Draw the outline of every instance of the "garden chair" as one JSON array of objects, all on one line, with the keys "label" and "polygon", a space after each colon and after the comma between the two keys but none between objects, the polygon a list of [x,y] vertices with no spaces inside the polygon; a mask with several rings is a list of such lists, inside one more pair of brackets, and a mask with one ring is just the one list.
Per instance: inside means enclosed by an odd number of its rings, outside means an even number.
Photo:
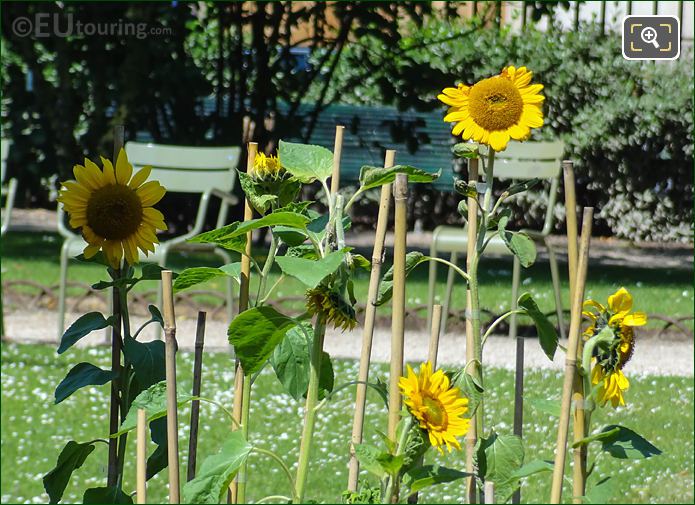
[{"label": "garden chair", "polygon": [[8,139],[3,139],[0,143],[1,157],[1,183],[2,181],[1,191],[2,197],[6,199],[2,217],[2,223],[0,231],[0,236],[4,236],[9,226],[12,211],[14,204],[17,186],[17,181],[14,177],[8,180],[6,185],[6,175],[7,177],[6,163],[11,143]]},{"label": "garden chair", "polygon": [[[240,147],[197,147],[162,145],[147,143],[128,142],[125,147],[128,158],[135,171],[148,164],[153,167],[149,180],[159,180],[169,193],[190,193],[200,196],[195,221],[188,232],[163,241],[155,246],[155,251],[147,256],[141,255],[140,260],[165,266],[168,254],[172,251],[212,252],[221,257],[226,264],[232,261],[227,251],[210,244],[193,244],[185,242],[190,238],[202,232],[210,198],[215,197],[222,199],[217,219],[217,228],[226,222],[229,205],[237,204],[238,198],[232,194],[236,180],[236,171],[241,151]],[[81,236],[68,228],[65,223],[62,206],[58,208],[58,230],[65,238],[61,251],[61,263],[58,312],[59,316],[58,326],[60,336],[64,330],[65,306],[68,260],[82,253],[86,243]],[[228,319],[232,319],[233,295],[233,286],[231,276],[226,282],[226,304]],[[157,305],[161,307],[162,294],[160,285]]]},{"label": "garden chair", "polygon": [[[545,197],[547,203],[544,224],[541,230],[522,229],[538,245],[543,245],[548,251],[559,329],[563,339],[564,333],[559,273],[555,252],[548,241],[549,235],[553,228],[554,222],[553,210],[558,192],[564,143],[560,141],[554,142],[510,142],[506,150],[496,154],[494,170],[496,178],[521,180],[536,178],[549,181],[549,189]],[[438,226],[433,233],[430,254],[433,258],[442,253],[450,253],[450,261],[455,264],[460,254],[465,256],[467,251],[467,231],[466,227],[448,226]],[[447,316],[452,294],[455,272],[449,267],[445,296],[443,302],[443,314],[441,331],[445,333]],[[520,262],[514,255],[512,281],[512,308],[516,308],[520,281]],[[431,261],[429,273],[428,314],[431,314],[435,293],[437,262]],[[498,236],[494,236],[487,245],[486,252],[513,255]],[[510,320],[509,337],[517,336],[516,315],[511,315]]]}]

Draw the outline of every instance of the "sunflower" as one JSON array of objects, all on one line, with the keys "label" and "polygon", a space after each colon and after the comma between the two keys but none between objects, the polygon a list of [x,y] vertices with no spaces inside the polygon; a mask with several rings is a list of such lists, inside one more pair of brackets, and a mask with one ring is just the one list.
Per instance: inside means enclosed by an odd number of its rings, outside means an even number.
[{"label": "sunflower", "polygon": [[472,139],[476,142],[488,145],[497,152],[505,149],[510,139],[525,140],[529,137],[531,128],[537,128],[543,125],[542,103],[545,97],[539,93],[543,88],[542,84],[530,84],[532,73],[523,67],[508,66],[499,75],[484,79],[471,86],[460,84],[456,87],[445,88],[438,96],[439,100],[450,106],[443,121],[456,123],[452,131],[455,136],[461,135],[464,140]]},{"label": "sunflower", "polygon": [[150,174],[151,166],[145,166],[132,176],[133,168],[128,161],[125,151],[121,149],[118,155],[115,170],[110,160],[102,158],[103,170],[87,158],[84,165],[74,165],[73,172],[76,180],[64,182],[58,198],[69,216],[70,225],[75,228],[81,228],[82,235],[88,244],[84,251],[85,258],[91,258],[102,249],[109,264],[115,269],[119,268],[124,255],[128,264],[132,265],[138,262],[138,249],[147,254],[154,251],[154,244],[158,243],[155,231],[167,229],[163,215],[152,206],[161,200],[166,190],[156,181],[145,182]]},{"label": "sunflower", "polygon": [[433,373],[430,362],[425,362],[421,366],[417,376],[408,364],[407,369],[407,377],[400,377],[399,386],[405,398],[405,403],[421,428],[427,431],[431,445],[443,453],[442,446],[446,446],[450,453],[452,446],[460,450],[461,446],[456,438],[465,434],[468,429],[469,420],[462,417],[467,411],[468,400],[461,396],[459,388],[451,387],[449,379],[441,369]]},{"label": "sunflower", "polygon": [[270,178],[277,178],[281,173],[283,171],[277,156],[267,156],[263,153],[257,153],[254,159],[254,176],[261,179]]},{"label": "sunflower", "polygon": [[340,294],[324,285],[320,285],[315,288],[308,290],[306,294],[307,311],[312,315],[320,313],[324,315],[327,323],[332,323],[335,329],[341,328],[344,331],[348,329],[352,330],[357,324],[355,310]]},{"label": "sunflower", "polygon": [[635,327],[645,325],[648,317],[642,312],[632,312],[633,298],[623,286],[609,297],[607,307],[594,300],[589,300],[583,305],[589,308],[582,313],[591,321],[591,325],[583,332],[586,341],[607,327],[612,331],[614,338],[606,347],[594,349],[595,366],[592,371],[592,384],[600,384],[598,392],[598,401],[604,405],[610,400],[613,406],[625,405],[622,392],[628,389],[629,383],[622,370],[631,358],[634,351],[635,337]]}]

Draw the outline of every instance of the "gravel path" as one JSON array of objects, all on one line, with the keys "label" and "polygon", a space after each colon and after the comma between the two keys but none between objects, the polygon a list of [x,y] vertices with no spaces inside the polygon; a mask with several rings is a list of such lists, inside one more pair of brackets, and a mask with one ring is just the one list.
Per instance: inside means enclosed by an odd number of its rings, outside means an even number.
[{"label": "gravel path", "polygon": [[[694,369],[694,346],[692,341],[674,341],[649,338],[637,342],[636,351],[628,366],[630,373],[687,376],[692,377]],[[27,312],[16,312],[5,315],[6,333],[12,341],[58,343],[55,312],[44,311],[38,314]],[[362,330],[359,326],[355,331],[343,333],[329,330],[325,340],[325,348],[332,357],[359,359],[362,339]],[[515,361],[515,343],[504,336],[492,336],[485,346],[484,362],[489,366],[513,369]],[[446,333],[440,340],[439,359],[442,364],[461,365],[465,363],[465,340],[462,334]],[[562,369],[564,363],[562,351],[556,354],[554,362],[550,362],[544,355],[535,339],[527,339],[525,345],[525,367]],[[426,360],[429,335],[421,332],[405,332],[405,360],[417,362]],[[227,324],[217,321],[208,321],[206,329],[206,350],[211,351],[231,351],[226,335]],[[390,330],[377,330],[374,336],[372,359],[376,362],[387,362],[390,354]],[[193,350],[196,320],[177,318],[177,335],[181,349]],[[105,344],[105,332],[97,331],[81,341],[80,345]],[[155,333],[146,329],[140,339],[147,341],[155,337]],[[144,319],[134,317],[133,328],[142,323]],[[74,321],[79,315],[68,314],[67,323]]]}]

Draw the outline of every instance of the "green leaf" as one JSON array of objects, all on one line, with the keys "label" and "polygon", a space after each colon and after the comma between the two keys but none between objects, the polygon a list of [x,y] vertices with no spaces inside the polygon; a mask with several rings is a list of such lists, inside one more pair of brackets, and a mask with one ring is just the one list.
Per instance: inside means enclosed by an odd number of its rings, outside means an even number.
[{"label": "green leaf", "polygon": [[464,219],[468,219],[468,209],[467,200],[463,199],[458,203],[457,210],[459,213]]},{"label": "green leaf", "polygon": [[135,375],[141,388],[146,389],[153,385],[162,381],[165,379],[165,346],[164,342],[160,340],[156,340],[143,343],[138,341],[131,337],[127,336],[124,340],[124,345],[123,352],[128,361],[132,363]]},{"label": "green leaf", "polygon": [[371,262],[361,254],[355,254],[351,253],[352,260],[354,265],[368,272],[371,271]]},{"label": "green leaf", "polygon": [[174,282],[173,287],[174,292],[180,292],[193,286],[210,280],[217,277],[221,277],[227,275],[220,268],[210,267],[192,267],[183,270]]},{"label": "green leaf", "polygon": [[243,222],[234,230],[227,234],[226,239],[233,239],[239,236],[244,236],[247,232],[261,228],[281,225],[283,226],[296,228],[300,230],[305,230],[310,218],[302,214],[294,212],[277,211],[273,213],[256,219]]},{"label": "green leaf", "polygon": [[[152,263],[143,264],[141,274],[140,280],[150,280],[161,281],[161,272],[166,269],[159,265]],[[178,274],[172,272],[172,277],[177,278]]]},{"label": "green leaf", "polygon": [[377,461],[381,466],[384,471],[388,474],[394,476],[398,474],[402,467],[404,463],[404,455],[395,455],[388,453],[384,452],[377,457]]},{"label": "green leaf", "polygon": [[355,450],[355,454],[362,468],[366,470],[380,478],[384,477],[385,473],[384,469],[379,461],[379,457],[383,455],[388,455],[388,453],[380,451],[379,449],[369,444],[363,444],[355,444],[354,448]]},{"label": "green leaf", "polygon": [[186,241],[193,243],[211,243],[223,248],[241,253],[245,253],[246,241],[246,234],[236,235],[232,235],[240,226],[241,222],[235,222],[217,229],[202,233]]},{"label": "green leaf", "polygon": [[158,308],[154,305],[148,305],[148,309],[151,315],[151,319],[156,322],[160,324],[163,328],[164,324],[163,317],[161,313]]},{"label": "green leaf", "polygon": [[261,214],[265,214],[270,207],[272,202],[278,199],[277,195],[263,193],[259,185],[255,183],[254,179],[245,172],[237,170],[240,185],[246,196],[246,198],[254,209]]},{"label": "green leaf", "polygon": [[311,339],[313,338],[313,327],[308,323],[301,323],[301,328],[298,324],[287,331],[282,341],[275,349],[270,360],[278,379],[288,393],[296,400],[300,400],[307,392],[309,379]]},{"label": "green leaf", "polygon": [[436,172],[432,173],[407,165],[398,165],[387,168],[370,166],[363,166],[360,171],[360,189],[363,191],[394,182],[397,174],[401,173],[408,174],[408,183],[429,183],[439,178],[442,172],[441,169]]},{"label": "green leaf", "polygon": [[[315,215],[307,226],[307,234],[313,241],[320,242],[325,237],[326,231],[326,227],[329,221],[329,214]],[[343,216],[343,228],[345,232],[351,228],[351,221],[349,216]]]},{"label": "green leaf", "polygon": [[[137,411],[142,408],[146,411],[147,419],[147,423],[166,416],[166,382],[162,381],[151,386],[147,389],[141,392],[133,401],[128,412],[117,433],[111,434],[111,438],[121,435],[135,429],[137,422]],[[177,392],[177,403],[180,407],[194,398],[187,393]]]},{"label": "green leaf", "polygon": [[[391,299],[393,290],[393,265],[384,275],[380,283],[376,304],[378,306],[382,305]],[[420,264],[430,259],[430,257],[426,256],[419,252],[414,251],[406,254],[406,260],[405,273],[406,277]]]},{"label": "green leaf", "polygon": [[329,354],[323,350],[319,375],[319,399],[323,399],[325,396],[333,391],[335,377],[331,359]]},{"label": "green leaf", "polygon": [[228,329],[229,342],[234,346],[235,353],[242,365],[245,376],[257,372],[273,352],[276,346],[281,342],[290,326],[296,325],[292,319],[267,306],[262,306],[249,309],[240,314],[233,320]]},{"label": "green leaf", "polygon": [[425,465],[423,466],[414,468],[405,473],[403,479],[403,483],[408,486],[409,491],[409,495],[415,494],[423,489],[438,484],[451,482],[473,475],[468,473],[449,468],[438,466],[440,465]]},{"label": "green leaf", "polygon": [[476,143],[465,142],[461,142],[454,145],[451,150],[454,155],[460,158],[468,159],[472,159],[480,157],[479,149],[479,145]]},{"label": "green leaf", "polygon": [[113,316],[106,318],[99,312],[91,312],[83,315],[68,328],[63,335],[57,352],[59,355],[63,353],[78,341],[93,331],[105,328],[113,324],[114,320]]},{"label": "green leaf", "polygon": [[499,435],[492,430],[488,438],[481,438],[476,451],[476,459],[480,476],[486,481],[491,481],[495,483],[495,503],[504,503],[513,492],[516,487],[511,479],[513,474],[518,471],[522,466],[524,455],[524,451],[521,439],[515,435]]},{"label": "green leaf", "polygon": [[541,347],[548,358],[552,361],[558,345],[558,335],[554,327],[543,313],[539,309],[536,303],[533,299],[530,293],[524,293],[519,298],[517,303],[535,323]]},{"label": "green leaf", "polygon": [[150,435],[153,443],[156,444],[156,448],[148,458],[146,464],[146,480],[149,480],[162,470],[168,466],[167,433],[167,416],[153,420],[149,425],[150,429]]},{"label": "green leaf", "polygon": [[583,499],[586,503],[599,504],[604,504],[609,502],[615,491],[615,480],[610,477],[605,477],[587,491]]},{"label": "green leaf", "polygon": [[331,176],[333,167],[333,153],[329,150],[320,146],[287,142],[280,140],[278,151],[279,160],[283,168],[301,181],[305,183],[311,182],[317,179],[323,181]]},{"label": "green leaf", "polygon": [[644,459],[655,455],[659,455],[663,452],[640,435],[632,430],[623,426],[617,425],[610,425],[603,428],[601,432],[609,435],[601,439],[602,445],[602,450],[607,452],[612,456],[619,459]]},{"label": "green leaf", "polygon": [[470,373],[466,372],[460,374],[455,382],[456,387],[460,389],[469,402],[466,417],[472,418],[478,406],[483,399],[484,395],[484,390],[477,379]]},{"label": "green leaf", "polygon": [[78,443],[74,441],[69,441],[65,446],[58,457],[56,466],[43,477],[43,482],[44,488],[49,497],[50,503],[58,503],[61,499],[67,485],[74,470],[80,468],[88,456],[93,452],[95,448],[93,443]]},{"label": "green leaf", "polygon": [[133,502],[132,498],[116,486],[112,486],[108,487],[100,487],[87,489],[83,496],[83,504],[93,504],[97,505],[102,504],[132,504]]},{"label": "green leaf", "polygon": [[83,253],[76,256],[75,259],[81,262],[98,264],[103,266],[110,267],[110,264],[104,255],[103,251],[98,251],[92,258],[87,259]]},{"label": "green leaf", "polygon": [[530,267],[535,262],[536,256],[536,249],[533,240],[524,233],[520,232],[516,232],[505,230],[509,220],[509,216],[505,215],[500,217],[498,224],[499,235],[502,239],[508,248],[519,260],[522,266],[526,268]]},{"label": "green leaf", "polygon": [[552,472],[554,468],[554,464],[552,461],[538,460],[534,460],[525,464],[520,468],[512,473],[509,479],[515,481],[540,473],[547,472]]},{"label": "green leaf", "polygon": [[104,370],[90,363],[83,362],[72,368],[56,388],[55,393],[55,403],[57,404],[63,401],[80,388],[91,385],[103,385],[110,381],[117,375],[109,370]]},{"label": "green leaf", "polygon": [[227,492],[228,487],[253,448],[244,438],[240,431],[234,431],[221,447],[218,453],[207,457],[202,464],[194,479],[186,483],[183,487],[183,503],[197,504],[216,503],[221,503]]},{"label": "green leaf", "polygon": [[226,275],[233,278],[239,285],[241,281],[241,262],[233,262],[219,267],[219,270],[223,272]]},{"label": "green leaf", "polygon": [[511,185],[505,192],[510,196],[526,191],[533,188],[541,182],[541,179],[535,178],[531,179],[517,182]]},{"label": "green leaf", "polygon": [[306,232],[299,230],[295,228],[283,226],[277,226],[272,229],[273,234],[282,240],[286,244],[290,247],[298,246],[302,244],[307,240],[308,236]]},{"label": "green leaf", "polygon": [[309,288],[314,288],[324,279],[335,272],[342,263],[348,250],[347,248],[342,250],[331,253],[319,260],[312,260],[301,258],[284,256],[276,258],[276,261],[282,270],[284,274],[288,275],[297,279]]},{"label": "green leaf", "polygon": [[560,415],[561,408],[559,399],[531,398],[526,398],[525,402],[530,405],[539,412],[556,417],[559,417]]}]

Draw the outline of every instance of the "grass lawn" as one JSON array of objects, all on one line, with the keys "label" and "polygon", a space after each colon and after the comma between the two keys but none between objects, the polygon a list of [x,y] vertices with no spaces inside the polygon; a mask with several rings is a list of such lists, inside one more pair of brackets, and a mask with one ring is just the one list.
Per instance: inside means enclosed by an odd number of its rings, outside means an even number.
[{"label": "grass lawn", "polygon": [[[53,391],[70,367],[81,361],[90,361],[105,368],[109,362],[108,348],[72,349],[60,357],[50,346],[3,344],[2,349],[2,435],[1,502],[46,503],[41,477],[53,467],[61,448],[71,439],[81,442],[105,436],[108,423],[108,385],[79,391],[59,405],[53,405]],[[693,377],[632,376],[625,409],[599,409],[594,426],[622,424],[639,432],[663,451],[663,455],[645,460],[617,460],[603,453],[589,481],[589,487],[608,475],[615,475],[617,483],[611,503],[693,503]],[[339,392],[321,412],[318,422],[308,487],[307,499],[334,503],[339,501],[347,479],[347,453],[350,434],[354,387]],[[253,389],[251,442],[277,452],[290,465],[296,465],[303,406],[285,393],[269,367],[260,376]],[[487,426],[494,426],[500,433],[511,433],[513,405],[513,375],[509,371],[489,369],[487,378],[498,387],[489,391],[486,409]],[[527,459],[552,459],[556,432],[556,419],[527,406],[524,415],[524,437]],[[232,406],[233,363],[227,353],[209,353],[204,357],[203,395]],[[287,494],[287,482],[275,463],[254,454],[250,461],[248,499],[254,501],[268,495]],[[106,445],[97,444],[97,449],[76,473],[64,496],[64,503],[80,502],[85,488],[105,485]],[[202,404],[198,466],[206,455],[214,453],[230,432],[229,421],[218,408]],[[527,397],[550,398],[559,397],[561,378],[559,373],[547,371],[529,371],[525,380]],[[370,390],[366,423],[366,438],[377,444],[376,429],[385,429],[386,419],[384,404]],[[549,477],[530,477],[522,491],[522,501],[543,504],[549,497]],[[434,487],[421,495],[421,502],[459,503],[462,492],[461,484]],[[149,482],[148,496],[149,503],[167,502],[165,470]],[[180,353],[178,359],[179,383],[184,390],[191,390],[192,354]],[[357,361],[335,361],[336,385],[353,380],[357,373]],[[187,460],[189,407],[180,412],[180,442],[183,470]],[[130,440],[125,491],[134,491],[134,443]],[[433,459],[461,469],[466,461],[462,452]],[[372,377],[386,372],[385,366],[374,366]],[[566,486],[565,499],[572,494]]]},{"label": "grass lawn", "polygon": [[[685,264],[683,270],[590,265],[585,296],[604,302],[619,286],[625,286],[634,296],[636,309],[649,313],[676,316],[693,316],[693,272]],[[57,285],[59,277],[59,253],[62,240],[57,234],[45,233],[11,232],[2,241],[3,280],[23,279],[37,281],[44,285]],[[499,315],[509,309],[511,301],[511,258],[492,259],[483,259],[481,266],[481,308]],[[539,262],[523,272],[521,292],[530,291],[543,311],[554,314],[554,300],[548,262]],[[427,304],[428,266],[423,264],[409,276],[407,290],[409,307]],[[69,271],[69,279],[92,283],[105,278],[107,274],[102,267],[72,261]],[[192,255],[172,254],[169,267],[177,271],[190,266],[219,266],[219,259],[211,255]],[[303,293],[302,285],[292,279],[285,279],[276,292],[279,296],[297,296]],[[356,297],[362,304],[366,300],[369,276],[367,272],[358,272],[355,288]],[[463,312],[465,301],[465,286],[456,280],[451,309]],[[443,296],[446,270],[438,267],[439,294]],[[569,308],[568,279],[563,280],[563,307]],[[222,280],[209,282],[204,288],[223,290]],[[135,289],[154,290],[156,285],[149,282],[138,285]],[[664,326],[664,322],[652,320],[647,327],[656,330]],[[258,277],[252,276],[251,294],[254,294]],[[389,305],[380,308],[379,314],[389,314]],[[280,273],[276,270],[269,281],[271,285]],[[370,258],[371,249],[359,252]],[[423,309],[419,315],[424,319],[426,315]],[[692,320],[686,323],[692,329]],[[295,302],[293,308],[300,308]]]}]

